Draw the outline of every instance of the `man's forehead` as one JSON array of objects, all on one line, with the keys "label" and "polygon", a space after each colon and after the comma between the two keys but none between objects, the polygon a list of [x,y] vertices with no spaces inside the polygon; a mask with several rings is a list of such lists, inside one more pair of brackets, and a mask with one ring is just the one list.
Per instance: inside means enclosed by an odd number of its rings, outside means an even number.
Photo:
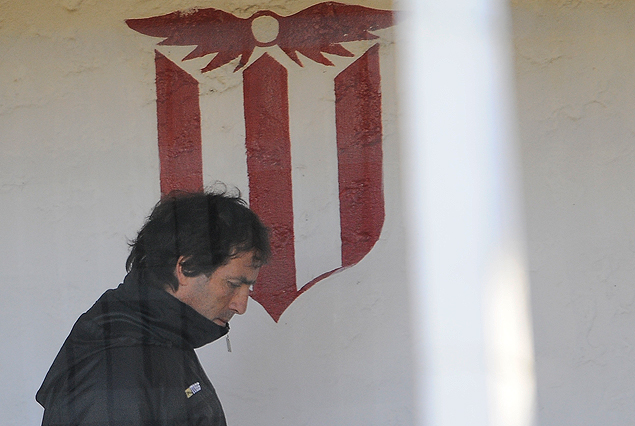
[{"label": "man's forehead", "polygon": [[256,250],[251,250],[249,251],[243,251],[237,252],[230,257],[230,259],[235,259],[244,257],[247,262],[251,268],[258,269],[262,267],[264,263]]},{"label": "man's forehead", "polygon": [[228,270],[228,274],[234,274],[238,278],[245,277],[249,277],[252,275],[257,274],[262,265],[258,257],[254,253],[250,251],[251,252],[243,252],[238,254],[231,257],[230,262],[234,266]]}]

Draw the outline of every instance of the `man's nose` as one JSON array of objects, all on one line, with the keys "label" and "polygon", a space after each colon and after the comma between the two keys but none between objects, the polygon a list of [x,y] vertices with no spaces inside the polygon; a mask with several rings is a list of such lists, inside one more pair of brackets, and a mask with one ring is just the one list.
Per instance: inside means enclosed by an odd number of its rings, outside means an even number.
[{"label": "man's nose", "polygon": [[236,312],[237,314],[241,315],[245,313],[247,308],[248,301],[249,295],[249,286],[243,284],[240,289],[238,289],[236,293],[232,299],[230,303],[229,308]]}]

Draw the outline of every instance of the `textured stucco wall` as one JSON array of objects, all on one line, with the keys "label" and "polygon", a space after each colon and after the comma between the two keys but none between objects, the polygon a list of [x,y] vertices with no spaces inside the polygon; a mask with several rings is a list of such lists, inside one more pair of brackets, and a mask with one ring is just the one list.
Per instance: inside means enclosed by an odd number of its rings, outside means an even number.
[{"label": "textured stucco wall", "polygon": [[[250,16],[256,9],[270,9],[285,16],[318,2],[302,1],[201,1],[80,1],[0,1],[0,230],[0,280],[4,292],[0,302],[0,368],[2,425],[38,424],[42,411],[33,396],[74,321],[105,289],[115,287],[123,277],[128,243],[159,196],[154,51],[156,40],[136,33],[125,26],[124,19],[153,16],[194,6],[220,8],[240,16]],[[276,324],[259,304],[252,302],[247,314],[232,321],[232,353],[227,353],[223,341],[200,350],[200,357],[222,400],[231,425],[411,424],[412,418],[411,366],[400,198],[393,46],[390,30],[380,40],[384,126],[384,186],[386,214],[383,232],[373,251],[356,266],[334,275],[295,300]],[[389,1],[364,1],[365,6],[390,9]],[[231,123],[232,111],[222,110],[219,115]],[[224,93],[241,93],[230,85],[223,86]],[[231,168],[226,166],[224,179],[231,179]],[[234,185],[245,184],[237,176]]]},{"label": "textured stucco wall", "polygon": [[538,394],[538,418],[542,426],[581,425],[632,425],[635,412],[633,405],[635,374],[635,209],[635,34],[633,22],[635,3],[628,1],[555,1],[514,1],[513,8],[520,128],[524,169],[524,184],[532,294]]},{"label": "textured stucco wall", "polygon": [[[127,239],[132,237],[159,195],[153,41],[125,27],[124,19],[157,15],[194,6],[188,1],[5,1],[0,1],[0,280],[4,286],[0,305],[0,382],[0,409],[4,424],[37,424],[42,413],[33,396],[74,320],[106,289],[114,286],[123,278]],[[635,416],[633,404],[635,313],[633,309],[635,258],[634,204],[635,64],[634,3],[626,1],[514,0],[512,4],[526,216],[531,278],[538,393],[538,418],[540,425],[627,425]],[[382,58],[383,83],[386,220],[379,243],[359,265],[336,275],[297,299],[275,324],[255,302],[246,315],[232,322],[233,353],[227,354],[223,343],[201,349],[201,358],[217,388],[232,424],[320,425],[325,424],[411,424],[410,358],[399,190],[399,169],[390,53]],[[265,7],[286,16],[316,1],[220,2],[205,1],[195,6],[221,8],[243,17]],[[367,6],[389,9],[388,1],[364,1]]]}]

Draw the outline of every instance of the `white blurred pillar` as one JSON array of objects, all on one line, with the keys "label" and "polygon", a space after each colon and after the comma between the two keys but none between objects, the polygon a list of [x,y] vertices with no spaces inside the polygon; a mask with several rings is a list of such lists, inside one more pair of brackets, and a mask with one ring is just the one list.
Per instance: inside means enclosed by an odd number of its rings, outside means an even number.
[{"label": "white blurred pillar", "polygon": [[409,262],[412,286],[412,315],[417,364],[417,424],[428,426],[532,425],[535,393],[528,287],[525,268],[523,232],[520,203],[519,163],[516,150],[511,37],[507,3],[501,0],[412,0],[396,3],[396,8],[406,12],[400,20],[400,65],[402,69],[405,118],[404,175]]}]

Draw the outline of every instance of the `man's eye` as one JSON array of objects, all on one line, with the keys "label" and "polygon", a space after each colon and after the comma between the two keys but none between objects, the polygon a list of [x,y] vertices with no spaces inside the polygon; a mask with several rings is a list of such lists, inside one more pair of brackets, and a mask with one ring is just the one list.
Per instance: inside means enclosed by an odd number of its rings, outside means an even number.
[{"label": "man's eye", "polygon": [[229,284],[231,288],[237,289],[241,287],[242,284],[240,283],[228,281]]}]

